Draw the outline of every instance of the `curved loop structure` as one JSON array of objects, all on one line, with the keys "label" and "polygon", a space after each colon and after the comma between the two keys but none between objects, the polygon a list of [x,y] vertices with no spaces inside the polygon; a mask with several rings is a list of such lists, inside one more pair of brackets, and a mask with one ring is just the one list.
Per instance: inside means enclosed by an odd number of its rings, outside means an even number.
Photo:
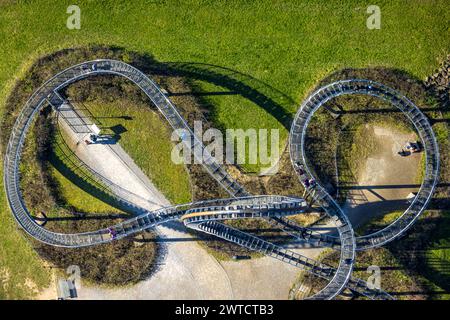
[{"label": "curved loop structure", "polygon": [[[135,68],[123,62],[112,60],[95,60],[73,66],[59,73],[43,84],[29,99],[17,119],[11,133],[4,160],[4,183],[9,205],[16,220],[27,233],[38,240],[54,246],[81,247],[104,243],[119,239],[173,220],[180,220],[188,227],[217,236],[250,249],[255,250],[302,268],[329,281],[328,285],[312,298],[317,299],[331,299],[340,293],[346,286],[372,299],[390,299],[389,295],[379,290],[369,289],[364,281],[351,277],[356,245],[354,234],[350,222],[334,199],[318,183],[312,190],[315,199],[336,222],[339,238],[331,241],[338,242],[341,249],[341,259],[337,269],[323,264],[218,222],[225,219],[268,218],[283,222],[286,216],[306,211],[306,203],[303,199],[283,196],[251,196],[217,163],[212,155],[206,152],[201,141],[191,130],[172,103],[152,80]],[[22,150],[27,132],[39,110],[47,103],[53,105],[56,111],[64,101],[57,91],[72,83],[91,75],[111,74],[125,77],[140,87],[164,116],[172,128],[188,130],[193,138],[193,146],[200,144],[201,148],[192,148],[195,158],[201,159],[204,167],[233,198],[210,200],[165,207],[152,211],[147,210],[138,204],[143,199],[115,184],[95,171],[78,159],[96,184],[100,185],[121,204],[137,215],[107,229],[75,234],[62,234],[49,231],[37,224],[28,211],[21,194],[19,168]],[[306,128],[314,112],[329,99],[342,94],[364,93],[378,96],[390,101],[396,100],[396,104],[407,114],[418,130],[427,152],[427,166],[425,180],[417,197],[405,213],[392,225],[377,233],[358,239],[358,249],[380,245],[393,239],[410,226],[427,205],[436,186],[439,167],[439,155],[435,138],[430,126],[424,115],[408,100],[387,87],[366,80],[352,80],[334,83],[320,89],[305,101],[296,116],[290,135],[291,158],[302,182],[306,178],[312,178],[313,174],[308,167],[304,151]],[[300,175],[299,166],[306,168]]]},{"label": "curved loop structure", "polygon": [[[411,204],[403,214],[387,227],[374,233],[356,238],[357,249],[361,250],[381,246],[393,240],[405,232],[411,226],[424,210],[431,199],[437,185],[439,177],[439,147],[430,123],[417,106],[404,96],[389,87],[373,81],[353,79],[334,82],[315,91],[302,105],[295,116],[290,135],[290,148],[291,160],[295,168],[302,165],[304,173],[298,176],[303,185],[305,180],[314,176],[312,171],[308,165],[305,149],[306,130],[315,112],[329,100],[342,95],[355,94],[360,94],[374,96],[391,103],[403,112],[414,126],[418,133],[425,151],[426,161],[424,178],[419,191]],[[316,196],[321,199],[321,205],[325,210],[340,211],[334,200],[322,187],[318,185]],[[330,236],[328,240],[323,238],[323,242],[333,242]]]}]

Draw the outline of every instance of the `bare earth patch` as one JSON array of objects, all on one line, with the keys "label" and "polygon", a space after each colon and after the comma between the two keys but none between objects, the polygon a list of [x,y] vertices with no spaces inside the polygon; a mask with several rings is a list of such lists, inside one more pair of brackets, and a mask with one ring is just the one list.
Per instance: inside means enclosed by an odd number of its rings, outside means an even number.
[{"label": "bare earth patch", "polygon": [[419,187],[417,180],[422,153],[414,153],[406,157],[398,155],[399,150],[405,149],[406,144],[411,141],[416,141],[417,137],[415,133],[405,133],[396,129],[367,124],[364,131],[371,133],[371,137],[374,141],[373,152],[369,152],[358,175],[357,184],[351,187],[345,207],[345,209],[352,223],[355,227],[365,223],[374,218],[395,210],[404,210],[407,206],[406,198],[410,192],[417,192]]}]

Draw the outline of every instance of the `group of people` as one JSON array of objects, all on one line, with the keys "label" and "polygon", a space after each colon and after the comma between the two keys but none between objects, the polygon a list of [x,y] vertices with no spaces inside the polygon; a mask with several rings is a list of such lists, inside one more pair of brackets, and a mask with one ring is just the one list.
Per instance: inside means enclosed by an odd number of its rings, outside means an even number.
[{"label": "group of people", "polygon": [[399,155],[403,157],[411,155],[412,153],[416,153],[421,151],[421,147],[419,142],[410,142],[406,145],[406,149],[405,151],[402,147],[401,151],[398,152]]},{"label": "group of people", "polygon": [[[302,180],[304,185],[305,186],[310,189],[316,186],[316,181],[312,178],[308,179],[307,177],[306,179]],[[298,162],[296,163],[295,164],[295,168],[297,172],[300,176],[304,176],[305,175],[305,171],[303,165]]]},{"label": "group of people", "polygon": [[117,233],[114,229],[110,227],[110,228],[107,229],[109,234],[113,240],[114,239],[115,239],[117,235]]},{"label": "group of people", "polygon": [[85,142],[87,145],[94,143],[98,142],[97,141],[97,135],[93,134],[90,134],[89,137],[89,139],[86,139]]}]

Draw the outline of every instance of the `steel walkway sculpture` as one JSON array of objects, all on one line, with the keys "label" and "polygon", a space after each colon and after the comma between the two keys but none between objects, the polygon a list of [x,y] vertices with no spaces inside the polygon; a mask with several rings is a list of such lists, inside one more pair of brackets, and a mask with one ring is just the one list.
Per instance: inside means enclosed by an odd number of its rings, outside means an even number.
[{"label": "steel walkway sculpture", "polygon": [[[117,60],[94,60],[73,66],[55,75],[41,86],[29,99],[17,119],[11,133],[4,160],[4,184],[9,205],[16,220],[23,230],[36,239],[53,246],[72,247],[90,246],[117,240],[170,221],[180,220],[188,227],[223,239],[294,265],[330,282],[311,299],[332,299],[347,288],[371,299],[393,299],[390,295],[381,290],[370,289],[364,281],[351,277],[356,251],[383,245],[404,233],[422,213],[431,199],[438,181],[439,171],[439,150],[431,125],[421,111],[410,101],[399,93],[381,84],[366,80],[348,80],[335,82],[319,89],[308,97],[297,112],[291,129],[289,141],[291,161],[300,181],[314,200],[335,222],[339,237],[322,234],[311,228],[304,228],[289,220],[287,216],[304,212],[307,208],[305,200],[300,198],[271,195],[267,196],[252,196],[236,181],[226,171],[204,147],[200,139],[196,137],[176,108],[155,83],[143,73],[130,65]],[[58,92],[70,84],[86,77],[103,74],[123,76],[133,82],[145,93],[164,116],[173,129],[184,129],[190,132],[194,140],[185,142],[201,148],[192,148],[194,157],[201,159],[205,169],[230,194],[231,198],[209,200],[171,206],[152,211],[146,210],[137,204],[138,196],[120,187],[83,163],[83,169],[87,170],[90,179],[100,186],[129,211],[134,212],[136,216],[111,227],[91,232],[72,234],[55,233],[42,227],[35,222],[25,204],[21,193],[19,169],[23,147],[28,130],[39,110],[50,103],[56,111],[66,102]],[[424,180],[418,193],[407,210],[394,222],[380,231],[361,237],[355,237],[352,226],[342,209],[320,184],[308,185],[305,181],[316,178],[305,156],[305,145],[306,129],[313,115],[324,103],[333,98],[344,94],[364,94],[378,97],[391,103],[400,109],[414,125],[424,146],[426,161]],[[313,246],[328,246],[341,250],[339,266],[334,268],[254,236],[220,223],[222,219],[264,218],[272,219],[291,235],[308,242]]]}]

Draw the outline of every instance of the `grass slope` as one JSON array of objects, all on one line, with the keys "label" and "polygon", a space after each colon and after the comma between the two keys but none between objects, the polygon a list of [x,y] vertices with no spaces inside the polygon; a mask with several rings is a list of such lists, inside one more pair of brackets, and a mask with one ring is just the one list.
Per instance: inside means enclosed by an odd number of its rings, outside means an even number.
[{"label": "grass slope", "polygon": [[[67,136],[61,128],[58,128],[59,133],[56,133],[52,144],[52,153],[49,160],[50,166],[49,164],[50,173],[57,185],[58,195],[64,202],[66,205],[71,207],[73,211],[77,212],[92,213],[120,213],[120,210],[110,205],[89,193],[74,182],[73,179],[74,173],[67,168],[73,168],[74,164],[73,163],[79,164],[78,160],[71,154],[72,150],[70,148],[63,140],[70,141]],[[78,168],[75,171],[82,180],[84,178],[83,182],[92,176],[87,170]],[[66,155],[72,155],[69,157]]]},{"label": "grass slope", "polygon": [[[116,101],[106,102],[91,101],[84,103],[83,107],[88,108],[96,118],[101,119],[101,124],[102,134],[116,134],[110,129],[120,125],[125,127],[125,132],[121,133],[119,143],[141,169],[150,179],[161,192],[173,203],[186,203],[191,201],[191,197],[189,183],[189,177],[183,165],[175,165],[171,160],[171,153],[173,145],[170,142],[171,130],[164,123],[158,113],[149,109],[145,106],[136,106],[131,104],[126,100],[114,100]],[[125,115],[131,119],[125,121],[117,115]]]},{"label": "grass slope", "polygon": [[431,237],[430,244],[426,249],[425,258],[428,270],[428,275],[430,279],[440,285],[447,293],[446,299],[450,299],[449,289],[450,291],[450,272],[449,268],[450,264],[450,210],[443,213],[441,221],[442,221]]}]

